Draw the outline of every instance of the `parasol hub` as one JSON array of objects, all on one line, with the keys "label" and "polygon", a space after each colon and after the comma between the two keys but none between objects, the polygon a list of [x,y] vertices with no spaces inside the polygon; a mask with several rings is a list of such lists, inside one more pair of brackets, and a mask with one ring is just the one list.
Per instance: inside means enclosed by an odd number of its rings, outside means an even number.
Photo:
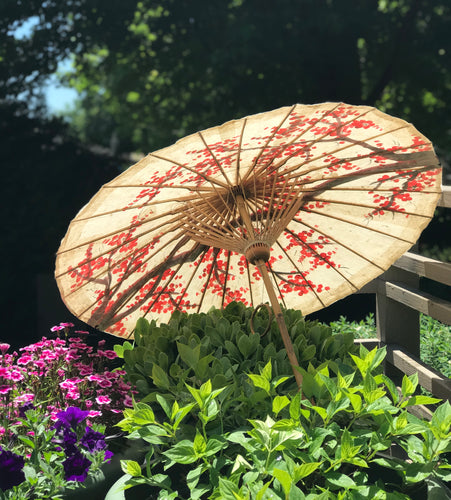
[{"label": "parasol hub", "polygon": [[252,241],[244,250],[244,254],[246,258],[250,263],[255,265],[256,262],[260,260],[267,262],[270,257],[270,246],[267,242],[263,241]]}]

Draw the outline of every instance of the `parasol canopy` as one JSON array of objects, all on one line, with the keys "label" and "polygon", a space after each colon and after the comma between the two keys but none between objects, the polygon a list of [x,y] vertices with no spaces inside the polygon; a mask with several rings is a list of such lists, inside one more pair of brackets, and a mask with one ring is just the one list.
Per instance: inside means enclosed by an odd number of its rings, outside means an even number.
[{"label": "parasol canopy", "polygon": [[270,299],[268,285],[273,291],[273,299],[287,307],[300,309],[305,316],[355,292],[384,271],[415,243],[432,216],[441,191],[441,171],[431,143],[410,124],[370,107],[333,103],[296,105],[242,118],[190,135],[173,145],[150,154],[103,187],[72,221],[57,253],[56,278],[63,300],[71,312],[87,323],[116,336],[130,337],[139,316],[166,321],[175,309],[190,312],[208,311],[212,306],[222,307],[236,300],[255,306]]}]

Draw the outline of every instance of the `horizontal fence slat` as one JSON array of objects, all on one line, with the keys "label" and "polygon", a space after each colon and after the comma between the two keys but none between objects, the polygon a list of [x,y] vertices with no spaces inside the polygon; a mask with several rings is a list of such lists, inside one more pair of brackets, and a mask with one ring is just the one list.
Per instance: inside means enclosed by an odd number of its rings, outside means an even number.
[{"label": "horizontal fence slat", "polygon": [[386,360],[404,373],[409,376],[418,372],[418,380],[420,385],[437,397],[451,401],[451,379],[446,377],[433,369],[414,356],[408,353],[398,345],[394,344],[386,345],[387,351]]},{"label": "horizontal fence slat", "polygon": [[409,287],[400,283],[387,282],[381,281],[380,283],[379,292],[385,293],[387,297],[403,304],[418,311],[428,315],[446,324],[451,325],[451,302],[446,301],[435,297],[431,295]]},{"label": "horizontal fence slat", "polygon": [[407,252],[393,264],[394,267],[409,271],[432,280],[451,286],[451,264],[419,255],[409,252]]},{"label": "horizontal fence slat", "polygon": [[370,351],[377,347],[378,349],[380,346],[381,342],[376,338],[356,338],[353,343],[357,345],[358,346],[363,345],[366,349]]},{"label": "horizontal fence slat", "polygon": [[442,186],[442,194],[440,199],[439,200],[438,204],[439,206],[451,208],[451,186]]}]

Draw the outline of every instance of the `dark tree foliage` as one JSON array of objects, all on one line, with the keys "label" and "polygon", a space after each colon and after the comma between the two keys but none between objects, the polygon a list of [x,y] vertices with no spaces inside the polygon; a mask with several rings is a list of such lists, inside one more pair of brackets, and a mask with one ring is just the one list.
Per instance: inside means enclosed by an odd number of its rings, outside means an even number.
[{"label": "dark tree foliage", "polygon": [[[150,151],[170,144],[183,135],[235,118],[299,102],[306,104],[330,100],[373,105],[411,122],[434,142],[444,163],[451,155],[451,116],[446,108],[451,99],[451,4],[446,0],[189,0],[1,0],[0,5],[0,151],[4,173],[2,196],[6,225],[2,244],[3,264],[2,304],[7,315],[4,331],[14,331],[22,321],[30,333],[35,333],[36,274],[53,272],[55,252],[70,220],[100,185],[116,175],[121,161],[94,153],[88,145],[114,146],[119,152]],[[66,116],[69,126],[61,119],[47,118],[42,93],[42,82],[56,70],[59,62],[72,56],[75,68],[63,79],[82,93],[74,110]],[[443,233],[443,224],[449,223],[449,211],[442,212],[429,233],[434,241]],[[32,26],[26,35],[18,37],[16,32],[25,22]]]}]

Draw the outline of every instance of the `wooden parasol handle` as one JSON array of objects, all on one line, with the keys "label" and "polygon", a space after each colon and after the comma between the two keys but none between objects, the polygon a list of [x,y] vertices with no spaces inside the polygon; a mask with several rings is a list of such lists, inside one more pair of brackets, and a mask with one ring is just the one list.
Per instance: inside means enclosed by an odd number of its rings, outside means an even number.
[{"label": "wooden parasol handle", "polygon": [[284,345],[290,362],[292,366],[293,372],[299,389],[301,389],[303,379],[301,373],[296,368],[299,364],[296,356],[290,336],[289,336],[287,328],[280,305],[278,301],[267,270],[266,264],[263,260],[259,260],[255,262],[255,264],[259,271],[263,279],[265,287],[269,296],[270,302],[277,321]]}]

